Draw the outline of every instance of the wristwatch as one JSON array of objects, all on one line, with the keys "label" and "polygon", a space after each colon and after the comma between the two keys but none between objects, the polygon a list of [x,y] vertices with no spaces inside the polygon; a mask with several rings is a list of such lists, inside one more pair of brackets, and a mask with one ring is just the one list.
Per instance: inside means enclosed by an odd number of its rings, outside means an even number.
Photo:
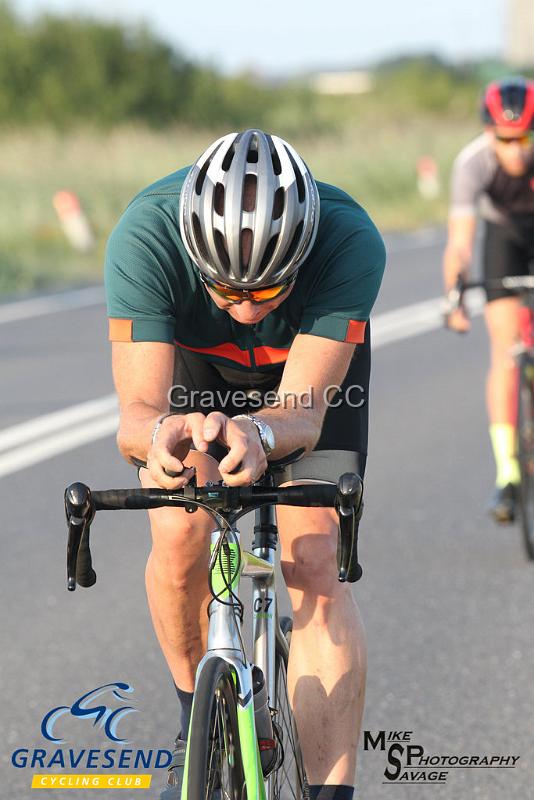
[{"label": "wristwatch", "polygon": [[267,457],[275,448],[275,438],[271,427],[266,423],[260,419],[252,415],[240,414],[233,417],[234,420],[243,419],[247,419],[253,422],[257,428],[262,446]]}]

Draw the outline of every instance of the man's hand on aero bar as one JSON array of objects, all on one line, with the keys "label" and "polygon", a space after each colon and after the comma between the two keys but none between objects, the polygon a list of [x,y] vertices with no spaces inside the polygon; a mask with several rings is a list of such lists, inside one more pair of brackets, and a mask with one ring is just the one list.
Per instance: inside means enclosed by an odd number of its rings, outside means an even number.
[{"label": "man's hand on aero bar", "polygon": [[[199,452],[206,452],[210,442],[215,441],[228,448],[229,452],[221,462],[220,471],[222,479],[230,486],[243,486],[250,485],[264,473],[267,467],[267,460],[255,425],[245,420],[234,421],[220,412],[213,412],[205,416],[200,413],[178,414],[166,417],[162,422],[158,430],[153,444],[147,453],[147,466],[151,476],[161,488],[175,489],[184,487],[195,473],[192,469],[185,468],[185,461],[192,443]],[[180,473],[174,478],[168,473]]]},{"label": "man's hand on aero bar", "polygon": [[204,425],[206,418],[202,413],[191,413],[183,415],[179,414],[168,416],[164,418],[153,436],[153,442],[147,454],[147,467],[151,476],[162,489],[176,489],[184,487],[194,475],[194,469],[185,467],[184,461],[193,444],[198,451],[205,452],[209,446],[204,434]]},{"label": "man's hand on aero bar", "polygon": [[227,447],[229,452],[220,462],[219,469],[222,478],[228,486],[245,486],[250,485],[260,478],[267,468],[267,459],[255,424],[251,421],[241,418],[237,420],[228,417],[220,412],[212,412],[206,418],[204,429],[204,434],[209,441],[215,440]]}]

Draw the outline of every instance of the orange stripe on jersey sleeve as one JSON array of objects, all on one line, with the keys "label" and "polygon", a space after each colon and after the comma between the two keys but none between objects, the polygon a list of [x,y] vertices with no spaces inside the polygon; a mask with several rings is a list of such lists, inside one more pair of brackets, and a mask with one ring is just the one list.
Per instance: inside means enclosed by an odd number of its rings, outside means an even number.
[{"label": "orange stripe on jersey sleeve", "polygon": [[132,333],[133,321],[128,319],[109,318],[109,340],[119,342],[132,342]]},{"label": "orange stripe on jersey sleeve", "polygon": [[346,335],[344,340],[345,342],[359,344],[364,342],[365,336],[366,321],[349,320]]}]

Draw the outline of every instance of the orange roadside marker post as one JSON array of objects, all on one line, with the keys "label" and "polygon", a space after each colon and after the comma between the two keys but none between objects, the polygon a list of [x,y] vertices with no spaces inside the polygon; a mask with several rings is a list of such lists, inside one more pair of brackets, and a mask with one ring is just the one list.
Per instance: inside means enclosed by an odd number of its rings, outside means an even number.
[{"label": "orange roadside marker post", "polygon": [[71,245],[77,250],[81,252],[87,253],[93,250],[95,246],[95,238],[88,218],[81,206],[79,199],[75,193],[67,190],[62,190],[55,193],[53,197],[53,204],[65,234]]},{"label": "orange roadside marker post", "polygon": [[439,174],[439,170],[436,160],[430,156],[421,156],[417,161],[416,172],[417,170],[417,185],[420,195],[426,199],[434,199],[439,196],[441,189],[441,184]]}]

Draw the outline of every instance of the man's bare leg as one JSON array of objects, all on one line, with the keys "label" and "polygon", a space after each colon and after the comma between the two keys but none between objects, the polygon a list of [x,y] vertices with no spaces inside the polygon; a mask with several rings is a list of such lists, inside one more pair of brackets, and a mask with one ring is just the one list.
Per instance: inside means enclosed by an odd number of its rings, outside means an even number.
[{"label": "man's bare leg", "polygon": [[[213,520],[200,510],[193,515],[186,513],[184,509],[172,508],[162,508],[149,511],[152,533],[152,549],[146,566],[146,584],[149,606],[156,635],[176,685],[185,692],[193,692],[196,668],[206,650],[207,642],[207,606],[210,599],[207,578],[210,534],[213,529]],[[192,451],[186,459],[188,466],[196,465],[198,484],[204,484],[208,480],[220,480],[216,462],[208,456]],[[143,487],[154,486],[147,471],[141,470],[140,476]]]},{"label": "man's bare leg", "polygon": [[366,640],[363,626],[350,584],[340,584],[337,576],[336,553],[338,529],[337,515],[330,509],[302,509],[280,506],[277,512],[282,550],[282,567],[293,608],[294,619],[288,679],[290,696],[298,728],[309,785],[331,784],[354,786],[357,753],[364,703],[366,668]]}]

